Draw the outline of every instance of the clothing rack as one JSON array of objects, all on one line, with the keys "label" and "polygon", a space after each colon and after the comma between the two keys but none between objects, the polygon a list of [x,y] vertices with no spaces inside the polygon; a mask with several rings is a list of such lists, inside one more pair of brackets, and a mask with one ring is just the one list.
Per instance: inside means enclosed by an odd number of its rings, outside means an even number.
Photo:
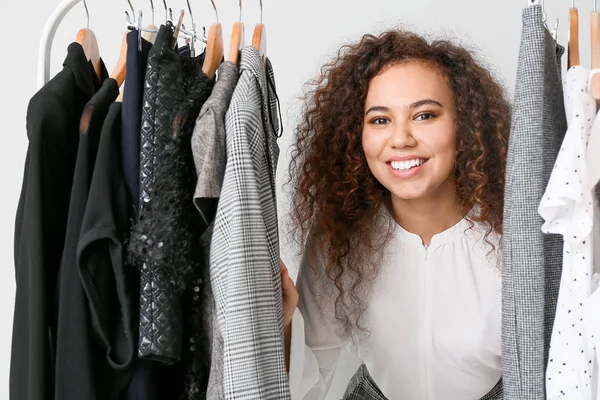
[{"label": "clothing rack", "polygon": [[67,13],[77,4],[83,0],[63,0],[51,14],[44,28],[40,42],[38,52],[37,83],[38,89],[41,89],[49,80],[52,43],[57,29]]},{"label": "clothing rack", "polygon": [[[38,90],[42,88],[50,79],[50,69],[52,44],[56,32],[59,26],[66,15],[74,6],[83,0],[63,0],[51,14],[44,28],[38,50],[37,85]],[[198,39],[206,44],[207,39],[201,35],[197,36],[195,30],[190,31],[181,28],[179,37],[192,42]],[[159,30],[151,30],[147,28],[138,28],[128,25],[128,29],[140,29],[141,32],[151,32],[155,33]]]}]

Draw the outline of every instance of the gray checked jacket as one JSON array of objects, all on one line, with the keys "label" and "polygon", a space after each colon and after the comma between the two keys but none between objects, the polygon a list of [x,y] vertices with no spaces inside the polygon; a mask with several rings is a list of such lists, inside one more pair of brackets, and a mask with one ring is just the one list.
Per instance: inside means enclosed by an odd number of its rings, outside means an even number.
[{"label": "gray checked jacket", "polygon": [[273,70],[269,61],[265,61],[253,47],[242,48],[239,80],[226,115],[226,148],[227,158],[222,189],[215,220],[210,254],[210,276],[216,306],[218,327],[222,335],[224,348],[223,371],[224,394],[226,399],[246,399],[281,400],[290,399],[290,395],[284,355],[277,212],[275,190],[275,176],[279,150],[276,139],[279,128]]}]

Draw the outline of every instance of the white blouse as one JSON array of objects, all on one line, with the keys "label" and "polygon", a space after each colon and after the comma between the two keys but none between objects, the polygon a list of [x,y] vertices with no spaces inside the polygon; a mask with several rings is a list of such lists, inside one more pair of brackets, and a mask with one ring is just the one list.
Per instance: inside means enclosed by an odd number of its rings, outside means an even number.
[{"label": "white blouse", "polygon": [[598,213],[594,197],[594,188],[600,178],[600,166],[598,154],[600,147],[600,123],[596,111],[596,103],[589,89],[590,70],[576,65],[567,71],[565,93],[565,106],[568,124],[568,128],[547,187],[538,210],[545,221],[541,229],[546,233],[562,234],[564,240],[563,253],[563,267],[546,373],[546,385],[547,399],[565,398],[587,400],[596,399],[598,358],[596,347],[600,338],[599,322],[600,292],[596,290],[598,275],[594,276],[594,251],[598,251],[598,228],[597,223]]},{"label": "white blouse", "polygon": [[384,265],[376,282],[364,316],[369,335],[356,343],[341,338],[337,333],[332,301],[318,301],[322,298],[314,288],[324,288],[328,283],[322,272],[318,283],[307,266],[306,256],[300,271],[297,284],[300,296],[300,302],[292,321],[291,355],[289,375],[292,399],[323,400],[327,395],[341,350],[345,347],[365,364],[377,385],[388,399],[478,400],[489,392],[501,378],[501,303],[500,236],[493,233],[487,238],[496,248],[495,252],[483,239],[486,227],[477,223],[471,230],[469,221],[463,219],[458,224],[434,236],[429,246],[424,246],[419,236],[411,233],[394,223],[393,236],[387,248]]}]

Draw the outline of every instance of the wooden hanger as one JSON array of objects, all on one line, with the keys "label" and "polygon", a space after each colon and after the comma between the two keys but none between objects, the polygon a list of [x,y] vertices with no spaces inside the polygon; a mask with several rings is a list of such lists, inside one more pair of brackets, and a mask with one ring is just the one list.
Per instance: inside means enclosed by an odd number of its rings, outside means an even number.
[{"label": "wooden hanger", "polygon": [[207,37],[205,53],[205,57],[202,70],[211,80],[214,76],[223,58],[224,51],[222,27],[219,21],[218,11],[214,0],[211,0],[212,5],[216,14],[216,20],[217,22],[210,27]]},{"label": "wooden hanger", "polygon": [[122,85],[126,77],[126,65],[128,48],[127,39],[127,31],[123,36],[121,46],[119,58],[117,63],[113,71],[109,77],[116,80],[119,87]]},{"label": "wooden hanger", "polygon": [[151,24],[147,26],[147,31],[143,33],[142,37],[147,41],[153,44],[154,44],[155,41],[157,36],[158,28],[155,24]]},{"label": "wooden hanger", "polygon": [[264,61],[266,58],[266,46],[267,42],[266,35],[266,28],[262,21],[263,21],[263,7],[262,0],[260,0],[261,18],[260,23],[256,25],[253,35],[252,45],[260,54]]},{"label": "wooden hanger", "polygon": [[207,37],[206,52],[202,70],[209,78],[213,78],[220,64],[224,54],[224,47],[223,42],[222,27],[220,23],[215,23],[210,28]]},{"label": "wooden hanger", "polygon": [[[590,12],[591,56],[591,65],[592,69],[596,69],[600,68],[600,12],[594,10]],[[595,99],[598,100],[600,99],[600,75],[595,75],[592,79],[592,93]]]},{"label": "wooden hanger", "polygon": [[238,65],[239,61],[240,52],[244,44],[244,24],[240,22],[236,22],[233,26],[232,31],[228,56],[228,60]]},{"label": "wooden hanger", "polygon": [[78,33],[76,38],[76,42],[82,46],[87,60],[91,62],[98,78],[101,79],[101,61],[98,44],[96,37],[93,31],[86,28],[82,28]]},{"label": "wooden hanger", "polygon": [[228,57],[228,61],[239,64],[239,59],[241,50],[245,43],[245,34],[244,25],[242,22],[242,0],[239,0],[239,21],[234,23],[231,36]]},{"label": "wooden hanger", "polygon": [[91,62],[99,80],[101,77],[101,61],[98,44],[96,37],[93,31],[89,29],[89,11],[85,0],[83,2],[85,8],[87,19],[87,27],[80,30],[79,31],[76,37],[76,42],[80,44],[82,47],[86,56],[86,59]]},{"label": "wooden hanger", "polygon": [[266,28],[264,24],[260,23],[256,25],[253,36],[252,45],[260,54],[264,60],[266,57],[266,45],[267,41],[266,36]]},{"label": "wooden hanger", "polygon": [[575,66],[580,65],[579,42],[579,26],[578,9],[572,6],[569,10],[569,30],[568,53],[568,68]]}]

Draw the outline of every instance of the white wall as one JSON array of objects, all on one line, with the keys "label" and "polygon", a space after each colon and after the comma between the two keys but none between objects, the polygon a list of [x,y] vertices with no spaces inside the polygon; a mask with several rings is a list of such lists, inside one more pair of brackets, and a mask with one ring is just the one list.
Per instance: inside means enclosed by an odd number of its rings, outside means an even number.
[{"label": "white wall", "polygon": [[[377,32],[395,25],[409,26],[420,32],[446,33],[476,47],[511,91],[514,85],[521,26],[521,11],[527,0],[414,0],[410,1],[386,0],[264,0],[264,21],[268,30],[268,53],[274,66],[285,125],[285,135],[280,141],[282,153],[279,163],[278,185],[284,182],[290,144],[293,140],[293,121],[297,118],[298,100],[303,83],[315,74],[319,66],[330,57],[340,44],[357,38],[364,33]],[[4,17],[0,27],[0,36],[5,38],[4,50],[0,58],[0,78],[2,90],[0,113],[3,129],[3,144],[0,148],[0,170],[3,194],[0,217],[0,314],[0,399],[8,399],[8,380],[14,292],[13,234],[14,216],[19,196],[26,150],[25,117],[27,103],[36,90],[36,64],[38,43],[44,24],[59,0],[0,0]],[[88,0],[91,17],[91,27],[97,35],[102,56],[110,71],[117,61],[124,24],[123,13],[128,3],[123,0]],[[74,39],[78,29],[85,25],[85,15],[82,3],[69,13],[58,30],[53,46],[51,75],[57,73],[61,68],[68,44]],[[559,41],[565,43],[567,36],[569,2],[547,2],[548,25],[553,29],[556,18],[560,16]],[[238,18],[237,0],[216,0],[224,30],[226,49],[232,23]],[[580,13],[582,61],[585,66],[589,61],[589,10],[593,1],[579,2]],[[342,362],[330,399],[339,399],[357,365],[348,355]],[[197,25],[207,25],[213,22],[214,14],[208,0],[191,0]],[[247,40],[260,15],[258,1],[244,0],[243,19],[247,27]],[[293,272],[297,266],[297,260],[291,247],[283,242],[281,255]],[[134,6],[143,8],[148,22],[150,18],[150,0],[133,0]],[[157,25],[163,19],[162,0],[155,0]],[[185,9],[185,0],[170,0],[169,5],[175,10]],[[286,210],[287,200],[280,189],[280,214]]]}]

